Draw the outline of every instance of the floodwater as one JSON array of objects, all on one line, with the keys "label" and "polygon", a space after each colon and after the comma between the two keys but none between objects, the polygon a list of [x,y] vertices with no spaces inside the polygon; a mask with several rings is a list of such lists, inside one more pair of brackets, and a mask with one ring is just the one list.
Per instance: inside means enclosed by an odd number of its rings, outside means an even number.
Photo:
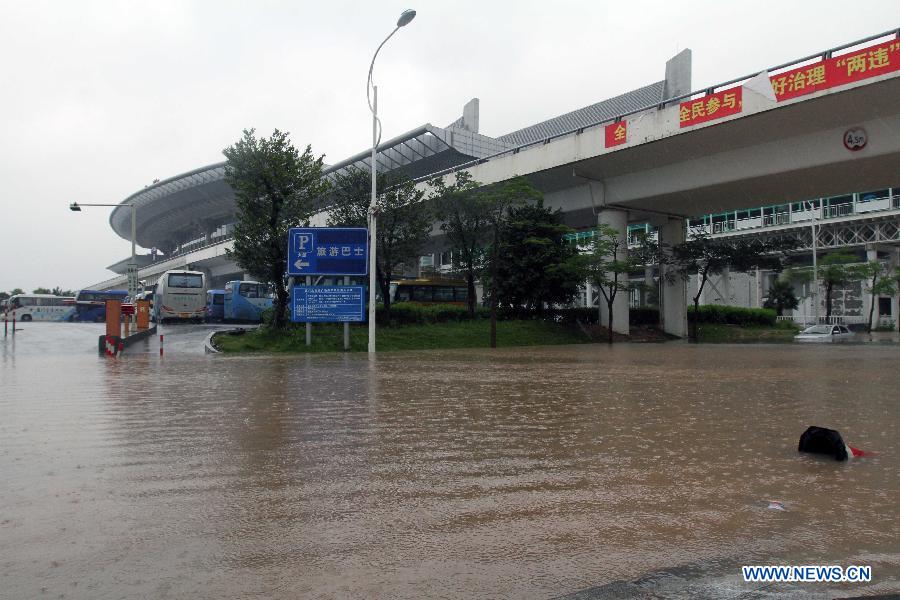
[{"label": "floodwater", "polygon": [[[151,343],[116,360],[96,356],[97,325],[33,323],[0,344],[0,598],[472,598],[552,598],[592,588],[577,597],[614,597],[624,589],[667,597],[753,598],[846,596],[900,591],[900,424],[898,347],[856,346],[634,344],[383,354],[370,362],[366,355],[208,357],[199,349],[207,327],[168,328],[163,359]],[[743,584],[739,569],[742,564],[824,564],[872,566],[871,584]],[[846,464],[797,454],[797,439],[809,424],[838,428],[852,445],[878,453]],[[781,501],[786,510],[768,510],[769,500]]]}]

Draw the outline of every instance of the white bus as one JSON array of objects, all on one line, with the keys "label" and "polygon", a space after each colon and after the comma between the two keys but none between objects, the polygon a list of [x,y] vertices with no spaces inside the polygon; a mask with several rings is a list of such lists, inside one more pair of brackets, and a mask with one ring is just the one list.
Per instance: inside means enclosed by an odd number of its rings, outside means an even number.
[{"label": "white bus", "polygon": [[68,321],[75,313],[74,297],[64,297],[47,294],[18,294],[9,298],[6,309],[6,318],[10,320],[14,317],[20,322],[41,321]]},{"label": "white bus", "polygon": [[195,271],[171,270],[166,272],[159,278],[153,300],[153,313],[155,320],[159,323],[169,320],[195,320],[202,321],[205,315],[206,303],[206,282],[204,273]]}]

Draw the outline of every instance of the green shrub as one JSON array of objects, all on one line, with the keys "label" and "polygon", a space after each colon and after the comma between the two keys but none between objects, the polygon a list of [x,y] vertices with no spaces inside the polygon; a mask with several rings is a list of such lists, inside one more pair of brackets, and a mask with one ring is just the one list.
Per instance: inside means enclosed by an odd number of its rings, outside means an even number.
[{"label": "green shrub", "polygon": [[[472,320],[466,306],[451,304],[422,304],[402,302],[391,305],[390,325],[415,325],[450,322],[455,322]],[[517,307],[500,307],[498,311],[498,320],[504,321],[525,320],[541,320],[563,324],[573,324],[577,322],[585,324],[597,324],[599,319],[599,310],[595,307],[549,308],[539,311]],[[654,325],[659,323],[659,310],[652,307],[631,308],[630,324],[635,325]],[[377,306],[376,313],[376,322],[382,325],[388,325],[382,304]],[[490,309],[486,307],[476,307],[475,319],[489,319]]]},{"label": "green shrub", "polygon": [[[391,305],[390,320],[390,325],[404,325],[425,324],[471,320],[467,307],[453,304],[432,304],[428,305],[402,302]],[[376,310],[376,322],[383,325],[387,324],[386,314],[383,305],[377,305]],[[481,318],[487,314],[487,309],[477,308],[475,318]]]},{"label": "green shrub", "polygon": [[688,319],[692,324],[695,320],[700,323],[717,324],[726,324],[746,326],[774,326],[777,315],[775,311],[770,309],[763,309],[736,307],[724,305],[701,305],[697,316],[692,306],[688,310]]},{"label": "green shrub", "polygon": [[[275,312],[274,307],[270,307],[263,310],[261,314],[261,324],[264,326],[271,326],[274,318]],[[291,325],[291,306],[286,306],[284,311],[285,317],[285,322],[289,328]]]},{"label": "green shrub", "polygon": [[[584,307],[560,308],[547,308],[541,311],[517,307],[503,307],[498,310],[498,320],[541,320],[559,323],[573,324],[577,322],[591,324],[598,322],[598,312],[596,308]],[[486,309],[488,317],[490,311]]]}]

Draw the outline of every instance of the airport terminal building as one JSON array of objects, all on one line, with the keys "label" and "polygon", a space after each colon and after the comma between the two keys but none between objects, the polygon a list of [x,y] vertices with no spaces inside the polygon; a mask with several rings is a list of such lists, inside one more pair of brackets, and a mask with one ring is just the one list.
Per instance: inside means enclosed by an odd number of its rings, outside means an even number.
[{"label": "airport terminal building", "polygon": [[[124,199],[110,216],[110,226],[122,239],[131,240],[131,203],[136,207],[136,238],[138,246],[152,250],[138,257],[139,279],[150,286],[167,270],[186,267],[206,272],[214,288],[225,282],[250,276],[224,254],[230,246],[236,210],[233,192],[224,180],[225,162],[199,168],[156,182]],[[664,79],[627,93],[497,137],[490,137],[479,133],[479,99],[473,99],[464,106],[462,117],[444,127],[426,124],[380,144],[377,155],[378,172],[401,172],[414,179],[460,167],[604,121],[642,108],[656,106],[665,99],[690,92],[691,52],[686,49],[667,62]],[[324,168],[325,176],[332,179],[344,170],[352,168],[370,169],[371,150],[363,150],[358,154]],[[117,276],[92,285],[97,289],[125,288],[126,268],[131,259],[127,257],[109,267]],[[435,247],[435,253],[423,256],[423,266],[438,268],[449,265],[449,255]],[[592,214],[567,215],[568,224],[576,228],[591,227],[597,223]],[[318,215],[312,225],[324,225],[324,215]]]},{"label": "airport terminal building", "polygon": [[[684,50],[665,63],[664,78],[626,93],[493,138],[479,133],[479,99],[473,99],[464,106],[462,117],[443,127],[426,124],[381,143],[377,155],[378,172],[400,172],[414,179],[488,163],[497,157],[507,157],[568,136],[579,136],[586,130],[603,132],[602,123],[616,122],[628,115],[657,114],[691,94],[691,50]],[[144,285],[153,285],[166,270],[184,268],[206,272],[211,287],[222,287],[228,280],[253,278],[225,255],[231,245],[236,209],[233,192],[224,180],[224,161],[158,181],[124,199],[110,216],[111,227],[122,238],[131,241],[131,204],[136,208],[136,242],[151,252],[138,256],[139,278]],[[783,195],[764,205],[757,196],[752,208],[733,210],[740,205],[731,191],[722,193],[720,210],[666,214],[684,220],[686,230],[717,236],[797,236],[808,254],[812,246],[812,223],[816,223],[816,238],[820,252],[840,248],[855,252],[861,261],[877,259],[893,266],[900,265],[900,175],[880,189],[846,189],[838,196],[822,198],[793,197],[785,203]],[[702,301],[758,307],[764,301],[773,273],[729,274],[713,281]],[[598,222],[598,211],[592,194],[590,204],[575,209],[560,202],[566,223],[578,232],[571,237],[582,240]],[[420,260],[419,273],[449,271],[452,254],[435,238]],[[653,210],[634,210],[628,217],[628,240],[633,243],[638,232],[656,235]],[[332,179],[349,168],[370,169],[370,149],[324,168],[325,177]],[[865,295],[860,286],[842,291],[840,307],[846,315],[867,313]],[[126,270],[130,256],[108,267],[116,276],[90,286],[96,289],[126,288]],[[897,298],[880,299],[877,311],[881,317],[897,320]],[[806,288],[796,290],[805,301],[797,313],[812,313],[811,294]],[[587,287],[581,299],[586,305],[596,303],[596,295]],[[648,270],[644,282],[651,286],[658,282],[658,274]],[[636,292],[631,297],[632,305],[643,303],[647,295]],[[314,217],[312,225],[325,225],[324,212]],[[554,193],[547,193],[546,205],[556,208]],[[540,173],[531,177],[542,190]],[[719,207],[707,201],[704,207]]]}]

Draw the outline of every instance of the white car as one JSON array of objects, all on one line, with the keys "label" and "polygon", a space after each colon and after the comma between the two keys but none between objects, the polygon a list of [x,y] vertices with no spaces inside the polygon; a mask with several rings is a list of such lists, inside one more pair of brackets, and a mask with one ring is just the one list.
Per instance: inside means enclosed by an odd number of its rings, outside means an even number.
[{"label": "white car", "polygon": [[833,342],[846,341],[851,339],[855,336],[848,328],[842,325],[814,325],[804,330],[795,336],[794,340],[800,342]]}]

